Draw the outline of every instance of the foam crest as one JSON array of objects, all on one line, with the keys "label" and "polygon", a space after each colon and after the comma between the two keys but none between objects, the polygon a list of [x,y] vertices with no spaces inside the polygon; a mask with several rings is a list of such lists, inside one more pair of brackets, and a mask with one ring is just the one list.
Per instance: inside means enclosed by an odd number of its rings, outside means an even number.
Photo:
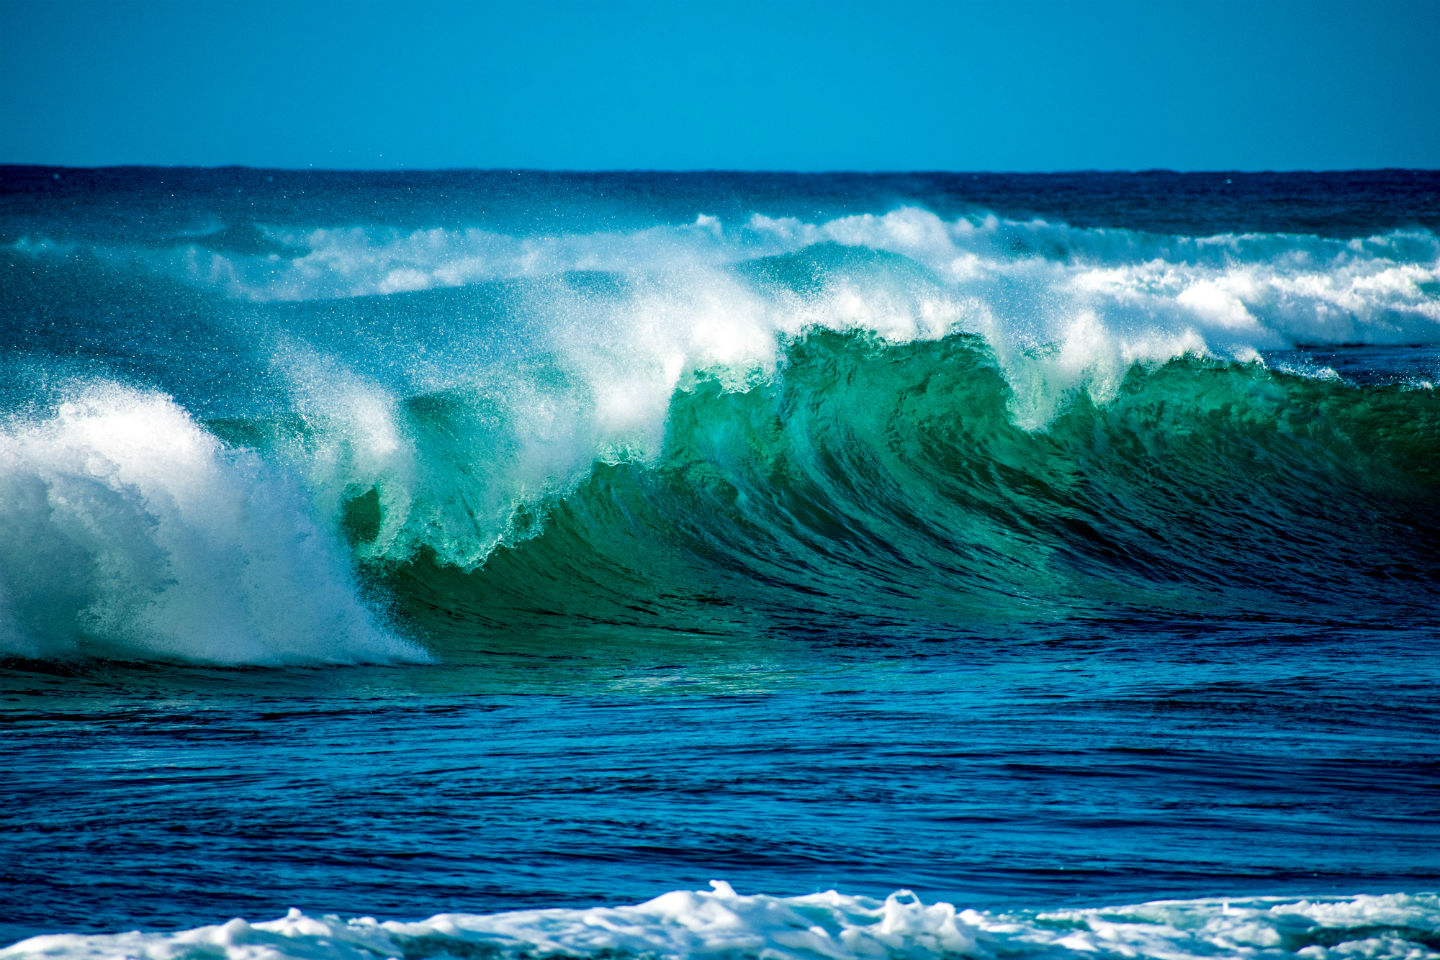
[{"label": "foam crest", "polygon": [[[909,291],[908,324],[933,336],[933,315],[956,313],[949,302],[965,301],[968,314],[989,316],[993,330],[970,326],[1018,348],[1058,342],[1081,313],[1101,318],[1109,341],[1134,354],[1144,345],[1185,339],[1220,357],[1300,342],[1428,342],[1440,335],[1440,241],[1429,231],[1411,230],[1349,240],[1290,234],[1242,234],[1202,237],[1166,236],[1113,228],[1077,228],[1041,220],[1019,221],[979,214],[947,221],[921,208],[904,207],[882,214],[859,214],[816,223],[755,213],[744,222],[726,223],[702,212],[693,223],[581,234],[511,235],[479,228],[402,230],[362,226],[305,230],[257,226],[272,247],[254,251],[192,243],[178,248],[94,251],[119,269],[132,269],[137,258],[155,270],[249,301],[355,298],[461,287],[498,280],[597,272],[678,289],[717,278],[738,265],[832,246],[900,257],[924,268],[923,289]],[[894,288],[917,280],[892,262],[876,261],[868,271],[845,271],[816,287],[807,276],[789,298],[769,289],[771,328],[791,332],[803,326],[870,325],[883,336],[905,336],[891,309]],[[73,246],[27,235],[11,248],[30,257],[61,257]]]},{"label": "foam crest", "polygon": [[727,883],[713,882],[711,891],[676,891],[630,907],[540,910],[486,915],[444,914],[416,924],[309,917],[294,909],[283,919],[253,924],[240,920],[178,933],[89,936],[63,934],[35,937],[0,951],[0,958],[92,958],[122,956],[159,960],[202,957],[367,960],[377,956],[525,957],[530,956],[691,958],[762,957],[778,960],[963,957],[972,958],[1152,957],[1173,960],[1210,957],[1323,960],[1360,957],[1417,960],[1438,956],[1433,945],[1440,930],[1440,899],[1433,895],[1363,896],[1340,900],[1164,901],[1114,909],[997,913],[958,909],[949,903],[924,904],[906,891],[881,900],[830,892],[790,898],[737,894]]},{"label": "foam crest", "polygon": [[545,309],[532,324],[529,349],[517,363],[454,364],[442,371],[419,369],[406,372],[399,392],[376,376],[297,341],[283,345],[274,362],[290,386],[289,406],[301,416],[307,429],[280,437],[269,449],[305,480],[323,515],[338,523],[355,499],[374,491],[378,513],[374,529],[355,545],[360,558],[405,560],[424,544],[448,564],[470,569],[482,563],[501,542],[515,543],[534,533],[535,505],[569,495],[598,463],[653,463],[663,452],[669,407],[676,390],[703,369],[738,390],[774,369],[778,356],[773,323],[761,302],[730,278],[710,276],[697,267],[693,285],[637,284],[619,298],[599,298],[560,284],[544,287]]},{"label": "foam crest", "polygon": [[360,599],[342,550],[311,518],[309,504],[297,485],[250,451],[227,449],[167,396],[99,382],[77,390],[46,415],[14,419],[0,427],[0,521],[10,533],[0,545],[0,654],[29,657],[100,656],[229,664],[320,663],[427,659],[423,651],[385,631]]},{"label": "foam crest", "polygon": [[752,218],[750,228],[803,244],[833,242],[903,254],[930,268],[938,276],[1004,313],[1003,335],[1014,341],[1052,342],[1077,314],[1088,311],[1103,318],[1118,340],[1132,345],[1153,333],[1196,336],[1219,356],[1299,342],[1404,342],[1433,340],[1440,332],[1440,245],[1429,232],[1399,232],[1383,237],[1348,241],[1289,235],[1252,235],[1197,238],[1160,237],[1112,229],[1081,230],[1039,221],[1020,223],[989,217],[944,223],[925,211],[907,209],[880,216],[866,214],[816,226]]},{"label": "foam crest", "polygon": [[[121,268],[146,258],[155,270],[255,301],[334,299],[460,287],[503,278],[544,277],[586,271],[687,281],[696,266],[720,267],[826,244],[897,254],[923,265],[953,294],[980,297],[1022,335],[1044,339],[1051,329],[1027,314],[1093,310],[1124,327],[1139,324],[1191,329],[1222,347],[1235,342],[1261,348],[1289,341],[1401,342],[1433,339],[1440,321],[1440,241],[1429,231],[1413,230],[1348,240],[1289,234],[1248,234],[1195,237],[1158,235],[1113,228],[1076,228],[1040,220],[1015,221],[982,214],[947,221],[921,208],[905,207],[882,214],[860,214],[817,223],[755,214],[743,223],[727,224],[702,212],[693,223],[584,234],[510,235],[478,228],[402,230],[363,226],[306,230],[257,227],[276,249],[254,252],[192,244],[164,250],[96,250]],[[12,245],[13,251],[33,257],[61,257],[73,252],[74,245],[26,235]]]}]

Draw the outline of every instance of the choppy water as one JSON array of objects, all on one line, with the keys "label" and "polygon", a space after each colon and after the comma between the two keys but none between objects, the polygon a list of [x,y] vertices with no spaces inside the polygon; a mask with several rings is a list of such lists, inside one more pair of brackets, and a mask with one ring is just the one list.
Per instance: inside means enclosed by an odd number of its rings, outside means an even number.
[{"label": "choppy water", "polygon": [[[1058,953],[1433,955],[1440,940],[1440,714],[1436,600],[1440,417],[1440,175],[1432,173],[847,176],[66,170],[0,168],[0,654],[0,773],[10,785],[0,823],[0,941],[62,933],[15,949],[73,955],[273,950],[309,956],[541,953],[855,955]],[[265,922],[296,907],[289,921],[168,935],[237,916]],[[411,922],[350,927],[325,915]]]}]

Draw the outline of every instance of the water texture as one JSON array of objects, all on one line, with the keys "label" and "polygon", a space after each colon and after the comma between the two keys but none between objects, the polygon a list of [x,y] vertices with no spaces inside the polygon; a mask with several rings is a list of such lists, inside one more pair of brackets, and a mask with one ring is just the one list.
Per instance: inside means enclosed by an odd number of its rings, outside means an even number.
[{"label": "water texture", "polygon": [[0,943],[36,935],[16,955],[856,955],[1428,956],[1439,950],[1440,778],[1436,588],[1440,518],[1440,174],[1412,171],[1317,174],[859,175],[391,173],[0,167],[0,772],[11,786],[0,822]]}]

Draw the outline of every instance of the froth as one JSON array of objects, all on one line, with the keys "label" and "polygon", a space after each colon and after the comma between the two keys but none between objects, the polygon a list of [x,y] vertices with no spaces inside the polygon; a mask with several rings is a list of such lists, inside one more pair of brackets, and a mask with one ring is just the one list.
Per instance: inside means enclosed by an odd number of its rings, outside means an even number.
[{"label": "froth", "polygon": [[309,504],[297,485],[251,452],[227,449],[168,397],[101,382],[78,388],[44,416],[13,419],[0,428],[0,520],[8,532],[0,547],[0,655],[48,658],[91,655],[228,664],[320,663],[427,659],[423,650],[386,632],[361,600],[341,549],[311,518]]},{"label": "froth", "polygon": [[[758,214],[731,224],[701,212],[694,222],[584,234],[512,235],[476,228],[411,230],[363,226],[323,229],[261,228],[281,253],[222,251],[196,245],[151,250],[96,250],[99,257],[126,271],[138,263],[236,298],[257,301],[351,298],[460,287],[503,279],[560,277],[589,270],[638,282],[648,301],[715,301],[676,322],[693,327],[692,340],[704,339],[716,313],[757,318],[768,333],[792,333],[812,326],[866,328],[893,339],[936,336],[957,327],[987,335],[1003,355],[1067,340],[1081,315],[1095,316],[1102,343],[1123,356],[1163,353],[1179,345],[1225,358],[1300,342],[1428,342],[1440,335],[1440,240],[1423,229],[1350,240],[1279,234],[1169,236],[976,215],[948,221],[920,208],[904,207],[882,214],[860,214],[817,223]],[[924,269],[919,273],[896,272],[894,263],[876,263],[870,271],[840,271],[798,291],[748,283],[739,265],[827,246],[901,257]],[[61,256],[63,244],[25,236],[12,249],[33,257]],[[574,306],[560,283],[548,313],[557,316]]]},{"label": "froth", "polygon": [[996,913],[959,909],[948,903],[925,904],[907,891],[879,900],[830,892],[790,898],[737,894],[727,883],[714,882],[710,891],[676,891],[631,907],[541,910],[487,915],[445,914],[414,924],[310,917],[294,910],[281,920],[252,924],[240,920],[173,934],[61,935],[34,937],[0,952],[2,958],[124,956],[157,960],[184,957],[302,957],[319,960],[421,955],[524,957],[528,956],[697,958],[764,957],[779,960],[963,957],[1160,957],[1176,960],[1204,957],[1299,958],[1424,958],[1436,955],[1429,945],[1440,930],[1440,899],[1433,895],[1364,896],[1337,901],[1171,901],[1100,910]]}]

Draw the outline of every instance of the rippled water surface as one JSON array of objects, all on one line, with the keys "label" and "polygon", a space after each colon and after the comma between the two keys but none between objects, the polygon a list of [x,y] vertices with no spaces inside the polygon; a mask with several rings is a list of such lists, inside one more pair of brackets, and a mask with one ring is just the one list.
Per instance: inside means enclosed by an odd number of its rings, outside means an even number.
[{"label": "rippled water surface", "polygon": [[[775,956],[1132,950],[1167,957],[1254,949],[1391,955],[1440,950],[1432,892],[1440,886],[1439,479],[1440,183],[1434,173],[973,176],[394,174],[0,168],[0,844],[0,938],[150,930],[148,940],[45,940],[62,956],[275,950],[500,956],[495,951],[681,955],[772,949]],[[414,922],[444,912],[469,917],[429,927],[325,926],[325,914]],[[265,921],[301,910],[282,924],[161,937],[235,917]],[[1112,916],[1081,908],[1198,897]]]}]

